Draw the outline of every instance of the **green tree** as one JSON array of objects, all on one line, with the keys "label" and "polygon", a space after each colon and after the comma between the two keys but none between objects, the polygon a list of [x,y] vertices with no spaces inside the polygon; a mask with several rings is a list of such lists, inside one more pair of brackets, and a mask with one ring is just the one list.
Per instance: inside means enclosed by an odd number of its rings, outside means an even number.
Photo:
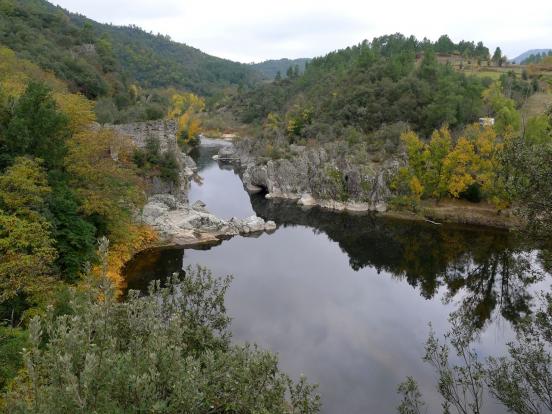
[{"label": "green tree", "polygon": [[5,174],[0,177],[0,302],[11,300],[20,295],[25,295],[37,299],[48,287],[50,283],[48,278],[53,275],[53,264],[58,254],[54,248],[55,242],[51,235],[51,227],[42,214],[46,206],[45,197],[50,191],[47,182],[46,175],[37,162],[26,158],[17,158],[13,166],[7,169]]},{"label": "green tree", "polygon": [[321,403],[313,388],[303,378],[296,384],[278,369],[276,357],[253,346],[239,346],[230,343],[229,320],[225,313],[224,296],[231,278],[217,279],[204,269],[187,268],[185,278],[171,277],[164,288],[157,282],[152,283],[148,296],[143,297],[132,291],[125,302],[118,301],[107,278],[89,279],[89,288],[86,292],[71,291],[69,314],[57,317],[51,313],[44,317],[33,319],[29,327],[30,345],[25,352],[26,373],[17,378],[13,390],[6,395],[6,409],[12,413],[72,413],[76,412],[117,413],[151,412],[162,413],[286,413],[309,414],[318,412]]},{"label": "green tree", "polygon": [[16,376],[23,362],[22,359],[22,350],[27,344],[28,333],[24,329],[0,326],[0,393],[2,393],[8,384],[10,380]]},{"label": "green tree", "polygon": [[526,137],[520,139],[508,140],[504,153],[505,164],[509,166],[509,172],[508,189],[518,204],[518,212],[527,224],[530,234],[548,241],[552,232],[552,179],[552,140],[543,144],[530,142]]},{"label": "green tree", "polygon": [[291,66],[287,69],[286,73],[286,77],[289,79],[292,79],[293,77],[293,67]]},{"label": "green tree", "polygon": [[525,128],[524,135],[526,140],[528,144],[533,145],[546,145],[552,141],[552,127],[549,116],[543,115],[539,115],[528,119]]},{"label": "green tree", "polygon": [[485,102],[490,108],[495,117],[495,129],[499,135],[517,134],[521,125],[521,117],[515,106],[515,102],[511,99],[510,99],[503,95],[501,83],[498,81],[491,84],[483,93],[483,97]]},{"label": "green tree", "polygon": [[426,189],[430,196],[440,199],[444,197],[448,194],[447,180],[445,176],[444,162],[452,147],[452,138],[449,129],[444,127],[439,130],[434,132],[428,145],[427,144],[426,167],[426,171],[423,177],[423,182]]},{"label": "green tree", "polygon": [[66,150],[65,142],[68,137],[68,119],[58,108],[49,88],[42,83],[30,82],[23,95],[16,101],[5,128],[5,132],[0,136],[0,149],[4,156],[3,158],[8,160],[21,155],[31,155],[43,159],[47,168],[61,167]]},{"label": "green tree", "polygon": [[435,44],[435,51],[439,53],[444,53],[449,54],[453,52],[455,47],[455,45],[449,37],[447,34],[440,36],[436,43]]},{"label": "green tree", "polygon": [[48,184],[47,176],[39,161],[23,157],[15,158],[14,164],[6,170],[4,174],[0,176],[0,207],[6,212],[21,217],[35,217],[45,211],[45,197],[49,194],[51,190]]},{"label": "green tree", "polygon": [[76,282],[85,271],[88,264],[95,262],[96,234],[96,229],[94,225],[83,218],[80,212],[81,206],[74,192],[68,185],[65,179],[57,178],[48,199],[49,220],[52,226],[52,235],[56,242],[56,249],[58,253],[56,264],[59,273],[66,282]]},{"label": "green tree", "polygon": [[494,63],[501,66],[502,64],[502,52],[499,46],[495,50],[491,59]]}]

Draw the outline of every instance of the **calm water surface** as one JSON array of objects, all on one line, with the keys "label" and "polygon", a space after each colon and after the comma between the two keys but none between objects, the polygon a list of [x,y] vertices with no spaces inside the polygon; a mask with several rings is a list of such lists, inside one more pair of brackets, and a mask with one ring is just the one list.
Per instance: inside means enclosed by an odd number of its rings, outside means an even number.
[{"label": "calm water surface", "polygon": [[[440,226],[382,219],[367,215],[353,215],[327,212],[317,209],[304,210],[287,202],[269,202],[261,196],[249,197],[233,169],[215,162],[211,158],[220,143],[214,140],[206,140],[196,157],[204,183],[192,183],[190,201],[202,199],[209,210],[222,217],[258,215],[276,221],[279,226],[275,232],[254,237],[236,237],[217,246],[200,250],[152,250],[139,255],[126,267],[129,288],[144,289],[150,280],[163,277],[188,265],[202,264],[208,267],[217,275],[231,274],[235,277],[226,299],[235,341],[257,343],[279,354],[281,367],[292,375],[306,374],[310,381],[320,383],[324,413],[395,413],[399,399],[395,387],[409,375],[416,377],[432,412],[439,410],[434,374],[421,360],[430,321],[438,334],[447,332],[449,313],[459,313],[480,332],[476,347],[482,356],[504,353],[504,343],[512,337],[512,323],[530,309],[535,291],[550,284],[548,280],[537,282],[523,272],[527,249],[512,240],[508,233],[455,226]],[[486,413],[498,413],[504,410],[487,402]]]}]

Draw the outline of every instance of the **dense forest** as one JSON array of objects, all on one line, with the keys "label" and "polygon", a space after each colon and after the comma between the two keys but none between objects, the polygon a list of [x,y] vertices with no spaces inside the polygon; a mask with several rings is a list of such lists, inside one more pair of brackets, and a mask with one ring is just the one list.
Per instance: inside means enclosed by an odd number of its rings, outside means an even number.
[{"label": "dense forest", "polygon": [[414,129],[427,133],[445,123],[454,128],[476,120],[485,113],[480,93],[489,85],[490,80],[460,74],[450,65],[439,63],[439,54],[459,54],[473,59],[490,60],[489,51],[482,43],[464,42],[455,45],[447,36],[443,36],[435,43],[397,34],[382,37],[314,59],[308,63],[304,75],[283,79],[240,95],[230,104],[234,112],[238,114],[245,123],[264,122],[269,114],[292,119],[296,113],[306,112],[310,115],[304,132],[311,137],[330,138],[340,130],[351,127],[363,133],[368,133],[378,129],[382,125],[401,121],[409,123]]},{"label": "dense forest", "polygon": [[304,58],[292,59],[282,58],[284,59],[273,60],[269,60],[258,63],[252,64],[250,65],[257,70],[268,80],[272,80],[284,77],[291,67],[293,71],[297,65],[297,72],[300,73],[304,71],[306,64],[312,59],[308,58]]},{"label": "dense forest", "polygon": [[207,97],[219,95],[227,88],[236,89],[241,86],[251,86],[261,78],[260,74],[247,65],[233,62],[208,55],[194,48],[172,41],[166,36],[148,33],[136,27],[121,27],[98,23],[83,16],[70,13],[43,0],[0,0],[0,43],[16,52],[19,57],[33,61],[44,70],[53,72],[57,78],[67,83],[70,91],[84,94],[87,98],[98,100],[96,111],[100,122],[127,122],[137,120],[157,119],[164,116],[174,89],[197,93]]}]

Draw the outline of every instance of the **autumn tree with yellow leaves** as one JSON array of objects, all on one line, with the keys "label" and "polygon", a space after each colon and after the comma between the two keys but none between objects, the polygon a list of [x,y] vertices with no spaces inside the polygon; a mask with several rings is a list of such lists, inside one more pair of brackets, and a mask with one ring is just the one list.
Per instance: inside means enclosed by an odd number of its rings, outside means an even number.
[{"label": "autumn tree with yellow leaves", "polygon": [[46,208],[46,198],[51,191],[47,181],[46,173],[40,162],[27,158],[22,157],[16,159],[13,165],[6,170],[4,174],[0,176],[0,303],[13,299],[20,295],[25,295],[34,303],[39,302],[53,282],[54,262],[57,256],[54,240],[51,233],[51,226],[43,215]]},{"label": "autumn tree with yellow leaves", "polygon": [[202,98],[192,93],[176,93],[172,96],[171,105],[168,115],[170,118],[177,119],[178,125],[178,130],[177,135],[179,143],[184,146],[193,146],[197,144],[201,127],[201,122],[198,115],[205,110],[205,100]]},{"label": "autumn tree with yellow leaves", "polygon": [[107,236],[111,242],[108,273],[119,287],[123,286],[119,271],[133,253],[155,240],[155,232],[132,221],[133,214],[141,207],[144,197],[143,184],[132,161],[133,147],[129,141],[112,130],[95,126],[94,103],[82,95],[68,93],[66,86],[30,62],[18,58],[9,50],[0,48],[0,155],[0,318],[19,324],[26,313],[40,309],[42,298],[50,300],[53,291],[65,283],[78,283],[82,275],[96,264],[96,239]]},{"label": "autumn tree with yellow leaves", "polygon": [[417,134],[412,131],[404,132],[401,138],[405,147],[408,160],[408,164],[400,170],[395,180],[395,187],[400,193],[415,200],[426,198],[440,199],[444,197],[458,198],[463,197],[469,198],[468,190],[477,192],[475,199],[482,197],[500,207],[506,207],[508,203],[508,198],[501,173],[503,168],[501,156],[504,138],[499,138],[495,130],[489,127],[483,128],[478,125],[471,125],[465,129],[464,133],[454,143],[450,132],[446,126],[434,132],[428,142],[422,141]]}]

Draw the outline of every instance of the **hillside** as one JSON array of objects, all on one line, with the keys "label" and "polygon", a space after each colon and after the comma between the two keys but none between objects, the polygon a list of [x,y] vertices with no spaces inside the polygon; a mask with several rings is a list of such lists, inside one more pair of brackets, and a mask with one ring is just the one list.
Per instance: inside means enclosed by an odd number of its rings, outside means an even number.
[{"label": "hillside", "polygon": [[54,72],[56,76],[68,83],[72,91],[78,91],[93,99],[103,96],[113,96],[124,100],[125,91],[130,83],[135,82],[146,88],[164,88],[171,87],[188,90],[206,96],[217,94],[227,86],[252,85],[261,77],[250,66],[214,57],[186,45],[171,41],[169,37],[148,33],[136,27],[120,27],[98,23],[83,16],[76,15],[42,0],[0,0],[0,44],[9,47],[21,57],[33,61],[44,69]]},{"label": "hillside", "polygon": [[[459,49],[460,45],[452,44],[446,48],[438,44],[430,44],[399,34],[394,34],[363,42],[359,45],[340,50],[310,61],[303,75],[263,85],[251,91],[241,94],[227,105],[244,123],[264,123],[272,113],[272,120],[284,124],[280,127],[298,138],[306,137],[329,141],[337,137],[369,134],[383,126],[405,121],[417,130],[427,133],[445,123],[454,128],[477,120],[483,113],[481,93],[490,80],[465,75],[456,71],[452,65],[440,64],[435,49],[450,53]],[[472,53],[477,53],[473,42],[462,42],[472,46]],[[481,45],[481,49],[488,55],[488,49]]]},{"label": "hillside", "polygon": [[300,73],[304,72],[306,64],[312,59],[306,58],[290,59],[284,58],[282,59],[272,60],[268,60],[258,63],[250,65],[262,74],[264,78],[268,80],[272,80],[276,77],[279,72],[282,77],[286,77],[286,72],[291,68],[299,67],[299,71]]},{"label": "hillside", "polygon": [[513,63],[518,64],[523,64],[525,60],[529,58],[532,55],[542,54],[542,53],[546,54],[551,51],[552,51],[552,49],[548,49],[544,48],[546,49],[532,49],[524,52],[510,61]]},{"label": "hillside", "polygon": [[[240,94],[220,107],[229,110],[243,122],[253,125],[261,125],[273,135],[282,135],[292,142],[313,140],[321,142],[349,140],[354,142],[368,140],[388,141],[391,147],[397,146],[401,129],[406,125],[427,138],[434,129],[446,124],[453,130],[459,130],[483,117],[491,115],[492,110],[484,101],[482,92],[496,81],[502,93],[519,108],[532,93],[546,90],[548,86],[540,71],[521,72],[518,67],[494,64],[490,59],[489,50],[482,42],[462,41],[454,43],[445,34],[435,42],[393,34],[376,38],[311,60],[303,74],[262,85]],[[393,125],[403,125],[397,130]]]}]

